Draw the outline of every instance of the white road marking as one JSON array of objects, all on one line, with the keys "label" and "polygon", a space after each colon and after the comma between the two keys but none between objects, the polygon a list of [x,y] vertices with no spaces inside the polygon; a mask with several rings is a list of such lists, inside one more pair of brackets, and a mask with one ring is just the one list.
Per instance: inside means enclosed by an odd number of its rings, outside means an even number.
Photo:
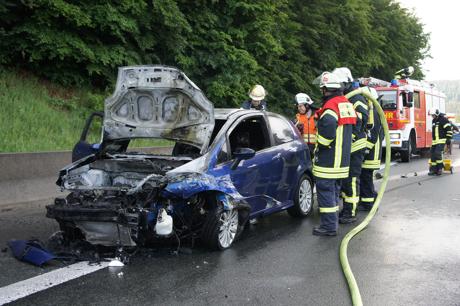
[{"label": "white road marking", "polygon": [[107,267],[109,262],[102,262],[98,264],[89,265],[89,262],[85,261],[74,264],[31,278],[8,285],[4,287],[0,288],[0,305],[6,304],[27,296],[50,288],[66,282],[80,277],[94,272]]}]

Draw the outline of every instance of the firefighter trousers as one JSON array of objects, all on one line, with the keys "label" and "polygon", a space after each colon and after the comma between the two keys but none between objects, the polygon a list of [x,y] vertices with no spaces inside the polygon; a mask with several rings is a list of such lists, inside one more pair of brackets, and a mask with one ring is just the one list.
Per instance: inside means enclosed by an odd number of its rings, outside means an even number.
[{"label": "firefighter trousers", "polygon": [[377,193],[374,186],[373,177],[374,171],[373,169],[369,169],[363,168],[361,173],[360,180],[360,201],[359,205],[364,207],[368,209],[372,208],[373,205],[376,197],[377,197]]},{"label": "firefighter trousers", "polygon": [[350,163],[350,173],[348,177],[342,180],[342,184],[343,209],[340,215],[349,216],[356,216],[356,209],[359,202],[360,188],[360,177],[362,170],[362,166],[364,159],[365,154],[364,150],[359,150],[351,154]]},{"label": "firefighter trousers", "polygon": [[320,227],[328,231],[338,231],[338,213],[339,207],[340,185],[341,180],[337,179],[329,179],[317,178],[316,183],[317,197],[320,215]]},{"label": "firefighter trousers", "polygon": [[430,172],[433,172],[442,171],[443,167],[444,167],[443,162],[443,156],[442,156],[445,144],[435,144],[437,145],[432,145],[430,151],[431,155],[430,162]]}]

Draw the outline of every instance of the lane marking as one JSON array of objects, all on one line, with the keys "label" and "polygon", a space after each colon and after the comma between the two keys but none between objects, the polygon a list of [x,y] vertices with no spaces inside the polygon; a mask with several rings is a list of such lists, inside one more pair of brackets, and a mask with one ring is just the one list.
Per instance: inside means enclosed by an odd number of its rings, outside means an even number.
[{"label": "lane marking", "polygon": [[0,288],[0,305],[12,302],[27,296],[50,288],[91,273],[98,271],[107,267],[110,262],[101,262],[97,264],[91,265],[86,261],[80,262],[58,269],[49,272],[44,274],[11,284]]}]

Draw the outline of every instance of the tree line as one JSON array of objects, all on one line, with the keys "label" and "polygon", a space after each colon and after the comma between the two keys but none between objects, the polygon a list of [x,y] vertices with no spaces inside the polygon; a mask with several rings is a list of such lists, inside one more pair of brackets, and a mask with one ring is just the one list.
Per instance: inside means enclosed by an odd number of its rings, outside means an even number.
[{"label": "tree line", "polygon": [[342,66],[348,66],[355,76],[372,76],[390,80],[396,70],[411,65],[415,67],[419,78],[423,76],[419,64],[429,53],[428,35],[417,17],[393,0],[253,0],[249,1],[229,0],[114,0],[110,1],[90,0],[71,1],[61,0],[5,0],[0,3],[0,65],[7,67],[18,67],[68,86],[92,86],[103,90],[112,87],[118,66],[142,64],[161,64],[175,66],[184,71],[206,94],[217,107],[238,107],[253,84],[262,84],[268,91],[267,99],[270,110],[286,113],[289,108],[293,109],[293,96],[301,90],[318,99],[320,91],[310,82],[323,71]]}]

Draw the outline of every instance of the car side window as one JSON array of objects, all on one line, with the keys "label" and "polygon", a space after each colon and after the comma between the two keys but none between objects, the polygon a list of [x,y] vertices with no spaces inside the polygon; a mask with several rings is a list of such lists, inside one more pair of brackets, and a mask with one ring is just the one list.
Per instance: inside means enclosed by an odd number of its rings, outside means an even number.
[{"label": "car side window", "polygon": [[296,138],[292,129],[288,122],[286,120],[279,117],[273,116],[269,116],[269,122],[274,139],[275,143],[275,145],[279,145],[285,143],[295,140]]},{"label": "car side window", "polygon": [[228,152],[228,146],[227,141],[225,141],[222,146],[218,154],[217,159],[217,164],[219,164],[227,161],[230,160]]},{"label": "car side window", "polygon": [[270,141],[266,124],[265,119],[261,116],[255,116],[242,120],[231,132],[228,139],[230,144],[230,152],[235,152],[236,149],[241,148],[250,148],[257,152],[266,148],[270,147]]}]

